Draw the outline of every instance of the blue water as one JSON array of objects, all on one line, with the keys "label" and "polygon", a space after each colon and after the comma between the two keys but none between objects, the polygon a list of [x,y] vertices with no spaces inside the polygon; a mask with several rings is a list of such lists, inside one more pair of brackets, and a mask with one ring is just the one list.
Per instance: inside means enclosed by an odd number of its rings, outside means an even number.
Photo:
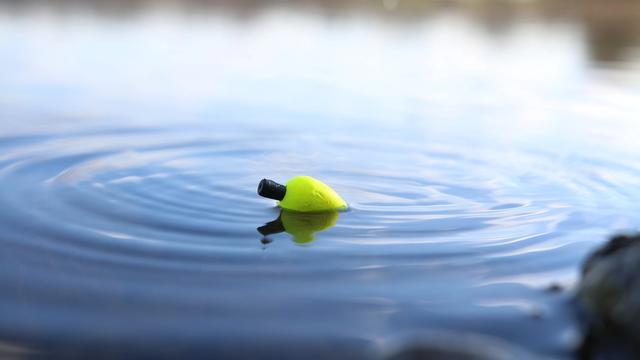
[{"label": "blue water", "polygon": [[[335,16],[325,9],[268,5],[246,15],[243,9],[148,6],[128,16],[82,7],[1,4],[0,13],[0,350],[3,354],[120,357],[206,356],[371,358],[388,354],[405,341],[437,334],[464,334],[505,344],[536,356],[570,358],[581,333],[568,303],[583,258],[611,234],[640,227],[640,122],[640,55],[636,18],[607,20],[547,14],[545,4],[510,11],[495,30],[472,6],[460,5],[424,10],[416,16],[354,6]],[[312,242],[300,243],[288,232],[263,236],[255,229],[280,217],[275,202],[256,196],[257,181],[265,177],[281,182],[300,174],[315,176],[334,187],[351,205],[332,226],[316,233]],[[618,38],[599,27],[600,21],[614,23],[632,36],[612,50],[602,46]],[[557,283],[566,289],[558,294],[545,289]]]}]

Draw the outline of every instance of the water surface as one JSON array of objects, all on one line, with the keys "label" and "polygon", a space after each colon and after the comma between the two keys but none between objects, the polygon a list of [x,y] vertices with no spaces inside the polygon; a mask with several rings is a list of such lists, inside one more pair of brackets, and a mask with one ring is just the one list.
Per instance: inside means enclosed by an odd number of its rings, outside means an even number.
[{"label": "water surface", "polygon": [[[282,6],[278,4],[144,5],[113,9],[62,2],[55,6],[4,4],[0,7],[0,281],[0,349],[11,354],[134,356],[221,355],[366,358],[386,353],[398,342],[432,333],[461,332],[508,342],[537,356],[570,358],[578,337],[577,323],[566,305],[568,294],[544,291],[551,283],[573,286],[583,257],[612,233],[637,229],[640,224],[640,166],[637,116],[640,112],[640,18],[632,1],[604,13],[600,2],[562,7],[543,2],[523,5],[454,4],[404,7],[388,2]],[[330,184],[350,203],[350,210],[328,219],[295,218],[287,221],[328,228],[301,242],[286,231],[264,237],[255,229],[280,217],[276,204],[254,194],[263,176],[282,182],[298,174],[312,175]]]}]

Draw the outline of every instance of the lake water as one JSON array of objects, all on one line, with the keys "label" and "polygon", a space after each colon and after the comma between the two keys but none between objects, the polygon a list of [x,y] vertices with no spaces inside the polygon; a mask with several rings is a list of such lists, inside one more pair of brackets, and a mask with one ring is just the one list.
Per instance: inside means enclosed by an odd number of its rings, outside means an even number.
[{"label": "lake water", "polygon": [[[39,2],[0,2],[0,354],[104,357],[239,356],[277,358],[369,358],[389,354],[408,343],[452,333],[508,345],[536,356],[571,358],[580,330],[568,303],[583,258],[611,234],[640,227],[640,8],[636,2],[578,2],[470,3],[326,2],[313,3],[249,2],[188,3],[103,2],[79,3],[63,1],[45,5]],[[280,220],[307,233],[301,238],[285,232],[262,236],[256,229],[280,217],[275,202],[256,196],[257,182],[265,177],[281,182],[298,174],[313,175],[334,187],[349,203],[350,211],[313,218],[290,214]],[[545,290],[554,283],[567,289],[559,293]]]}]

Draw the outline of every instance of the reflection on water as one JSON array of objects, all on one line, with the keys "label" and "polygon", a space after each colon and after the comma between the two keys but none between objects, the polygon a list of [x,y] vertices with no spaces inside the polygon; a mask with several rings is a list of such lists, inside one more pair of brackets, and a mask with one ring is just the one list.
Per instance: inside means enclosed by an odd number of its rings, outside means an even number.
[{"label": "reflection on water", "polygon": [[322,212],[318,213],[299,213],[290,211],[282,210],[277,219],[265,224],[257,229],[265,238],[261,241],[264,243],[271,243],[267,236],[283,232],[287,232],[292,236],[295,243],[301,245],[312,242],[315,238],[315,234],[333,227],[336,223],[339,217],[339,212],[335,211]]},{"label": "reflection on water", "polygon": [[[566,308],[567,295],[543,291],[553,282],[571,288],[583,257],[609,234],[640,227],[640,151],[638,114],[640,110],[639,2],[635,1],[204,1],[62,1],[0,2],[0,309],[0,353],[91,357],[97,352],[106,357],[211,357],[372,358],[404,346],[438,342],[426,334],[460,334],[539,355],[570,358],[578,338],[576,322]],[[322,178],[350,202],[350,212],[316,215],[280,212],[255,195],[255,183],[262,178],[288,178],[301,173]],[[258,228],[266,245],[257,242],[256,225],[276,219]]]}]

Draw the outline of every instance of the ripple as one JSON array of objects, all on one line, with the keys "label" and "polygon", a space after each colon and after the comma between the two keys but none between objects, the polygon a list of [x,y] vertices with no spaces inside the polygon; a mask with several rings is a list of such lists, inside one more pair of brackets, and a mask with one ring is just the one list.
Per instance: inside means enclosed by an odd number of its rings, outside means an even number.
[{"label": "ripple", "polygon": [[[264,140],[239,132],[211,133],[195,129],[175,131],[110,129],[110,130],[0,139],[0,189],[2,244],[11,258],[0,281],[12,289],[0,305],[17,311],[11,331],[35,331],[21,319],[23,307],[43,318],[32,326],[61,327],[60,313],[76,319],[85,317],[108,323],[107,316],[137,313],[150,337],[159,329],[153,309],[162,309],[180,327],[199,322],[203,311],[218,320],[217,325],[200,325],[199,331],[226,326],[239,332],[246,331],[247,313],[253,314],[251,334],[276,321],[282,334],[295,329],[295,324],[282,319],[289,311],[334,333],[340,332],[334,323],[298,309],[303,304],[323,309],[335,306],[355,323],[382,314],[396,314],[406,326],[408,313],[424,314],[421,303],[427,302],[441,313],[467,311],[471,305],[479,315],[487,311],[509,312],[520,304],[547,309],[540,298],[529,299],[520,291],[503,290],[515,286],[539,286],[550,273],[570,284],[574,264],[588,248],[583,245],[606,233],[612,219],[620,219],[616,209],[634,207],[625,197],[635,195],[626,185],[638,179],[635,164],[573,158],[570,162],[581,166],[567,170],[547,153],[514,151],[503,157],[495,149],[362,138],[356,144],[338,139],[310,144],[285,132]],[[301,173],[311,174],[333,185],[350,204],[350,210],[327,222],[305,219],[283,220],[274,204],[254,194],[257,180],[267,176],[280,181]],[[277,220],[303,225],[307,222],[316,225],[297,242],[294,230],[270,233],[266,242],[256,228]],[[101,332],[75,319],[68,326],[69,336],[82,332],[99,338]],[[489,284],[499,291],[488,297],[478,284]],[[610,211],[591,211],[608,198]],[[121,330],[122,325],[114,319],[110,326]],[[112,309],[97,314],[97,305]],[[308,152],[292,151],[306,144]]]},{"label": "ripple", "polygon": [[[241,135],[209,136],[188,132],[114,130],[62,136],[6,138],[3,144],[7,151],[2,156],[1,182],[14,191],[1,193],[3,202],[14,209],[18,216],[3,214],[20,228],[38,229],[27,219],[35,219],[40,228],[39,235],[46,239],[57,233],[68,242],[79,231],[91,232],[96,245],[115,241],[160,246],[211,246],[231,252],[239,246],[232,240],[250,237],[252,229],[274,213],[254,193],[254,180],[274,171],[258,164],[270,161],[278,172],[289,174],[291,159],[277,161],[277,141],[261,142]],[[615,190],[614,179],[633,180],[632,168],[591,161],[588,172],[598,174],[598,166],[607,167],[609,179],[596,184],[602,176],[586,176],[577,181],[557,181],[552,192],[565,194],[545,201],[550,179],[558,176],[547,172],[549,158],[525,153],[512,154],[528,169],[523,174],[520,166],[505,166],[495,162],[496,154],[492,150],[475,151],[432,145],[428,147],[389,142],[383,148],[397,148],[410,155],[410,161],[388,161],[386,152],[368,145],[366,150],[375,161],[354,167],[352,159],[365,149],[346,147],[332,149],[324,158],[332,159],[339,154],[340,158],[332,163],[314,158],[314,172],[321,173],[349,199],[352,211],[341,219],[335,229],[325,232],[323,241],[343,244],[333,246],[333,251],[351,251],[350,247],[395,246],[406,244],[450,244],[461,242],[484,251],[485,258],[497,254],[527,252],[533,247],[527,243],[551,234],[571,216],[571,210],[561,204],[563,198],[568,203],[588,197],[590,192]],[[379,163],[394,164],[391,168],[378,167]],[[540,165],[540,173],[533,172]]]}]

